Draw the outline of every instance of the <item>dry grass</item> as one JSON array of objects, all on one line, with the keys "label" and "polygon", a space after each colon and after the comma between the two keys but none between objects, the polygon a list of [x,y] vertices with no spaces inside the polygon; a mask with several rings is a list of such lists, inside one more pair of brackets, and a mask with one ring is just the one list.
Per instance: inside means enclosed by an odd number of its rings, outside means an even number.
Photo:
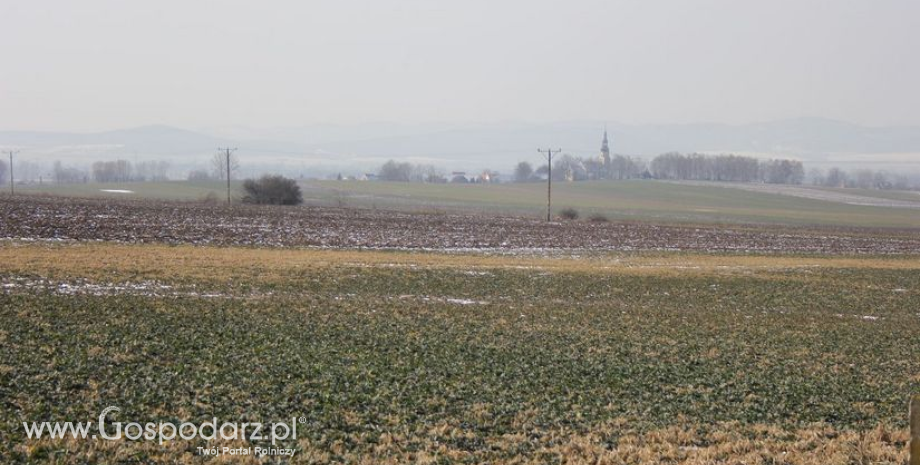
[{"label": "dry grass", "polygon": [[[313,445],[309,440],[299,441],[299,449],[291,463],[323,464],[327,463],[386,464],[484,463],[527,465],[554,463],[569,465],[632,465],[659,464],[692,465],[733,464],[742,465],[776,465],[906,464],[908,458],[906,445],[910,435],[906,430],[880,426],[872,430],[860,432],[838,430],[826,424],[815,424],[793,431],[762,424],[744,425],[736,423],[676,426],[644,432],[629,432],[629,421],[620,419],[604,423],[588,433],[558,430],[527,434],[511,434],[487,439],[490,456],[452,446],[457,439],[472,438],[474,434],[446,424],[431,426],[425,434],[384,434],[373,443],[366,442],[367,438],[353,437],[357,441],[367,444],[364,450],[356,452],[344,446]],[[17,447],[17,451],[32,460],[45,462],[50,451],[62,448],[67,449],[66,463],[91,463],[99,461],[175,463],[263,463],[252,457],[220,456],[216,459],[200,456],[195,448],[183,441],[169,442],[161,446],[154,443],[130,443],[66,439],[58,440],[30,441]],[[539,445],[527,455],[513,453],[537,435],[541,437]],[[215,442],[212,446],[240,447],[249,445]],[[508,458],[494,460],[494,453]]]},{"label": "dry grass", "polygon": [[197,279],[212,280],[244,277],[264,282],[280,281],[292,273],[335,267],[413,267],[475,271],[479,269],[527,269],[563,272],[638,275],[765,274],[795,270],[841,269],[920,270],[920,257],[891,258],[766,256],[682,253],[601,253],[581,255],[559,255],[555,257],[502,256],[480,254],[310,249],[275,249],[232,247],[171,246],[152,244],[139,245],[78,243],[58,244],[6,241],[0,243],[0,271],[13,274],[26,274],[57,277],[105,278],[114,274],[142,279]]}]

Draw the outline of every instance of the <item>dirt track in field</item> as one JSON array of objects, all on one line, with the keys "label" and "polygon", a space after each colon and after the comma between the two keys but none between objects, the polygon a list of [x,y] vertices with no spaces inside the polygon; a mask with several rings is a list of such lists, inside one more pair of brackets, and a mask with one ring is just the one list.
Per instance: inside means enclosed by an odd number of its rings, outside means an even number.
[{"label": "dirt track in field", "polygon": [[283,247],[382,248],[450,250],[460,249],[509,251],[535,249],[736,251],[741,252],[842,254],[920,254],[920,231],[817,227],[664,225],[645,223],[593,223],[582,221],[546,223],[539,219],[455,214],[423,214],[373,210],[301,207],[208,206],[202,204],[53,198],[21,196],[0,201],[0,238],[15,239],[142,242]]}]

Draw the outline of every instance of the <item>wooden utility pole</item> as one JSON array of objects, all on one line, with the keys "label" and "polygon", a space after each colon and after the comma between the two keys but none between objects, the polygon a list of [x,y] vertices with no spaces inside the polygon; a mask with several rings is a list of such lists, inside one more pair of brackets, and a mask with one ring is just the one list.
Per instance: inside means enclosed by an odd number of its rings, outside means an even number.
[{"label": "wooden utility pole", "polygon": [[552,160],[554,155],[559,153],[562,149],[545,149],[547,150],[538,149],[538,153],[544,154],[547,160],[548,171],[547,180],[547,202],[546,221],[551,222],[551,194],[552,172]]},{"label": "wooden utility pole", "polygon": [[219,151],[225,152],[225,166],[226,170],[227,192],[227,202],[229,206],[231,203],[231,182],[230,184],[231,176],[231,153],[237,150],[237,148],[218,148]]},{"label": "wooden utility pole", "polygon": [[15,194],[14,186],[14,182],[13,159],[13,155],[19,152],[17,151],[10,151],[9,154],[10,166],[9,164],[10,178],[10,191],[11,195]]}]

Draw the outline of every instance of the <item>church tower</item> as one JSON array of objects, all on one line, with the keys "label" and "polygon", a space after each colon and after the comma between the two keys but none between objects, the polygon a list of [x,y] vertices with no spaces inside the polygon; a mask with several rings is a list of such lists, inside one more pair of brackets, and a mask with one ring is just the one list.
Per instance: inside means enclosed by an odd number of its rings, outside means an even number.
[{"label": "church tower", "polygon": [[606,127],[605,127],[600,156],[599,155],[599,160],[603,166],[609,168],[611,162],[607,131]]}]

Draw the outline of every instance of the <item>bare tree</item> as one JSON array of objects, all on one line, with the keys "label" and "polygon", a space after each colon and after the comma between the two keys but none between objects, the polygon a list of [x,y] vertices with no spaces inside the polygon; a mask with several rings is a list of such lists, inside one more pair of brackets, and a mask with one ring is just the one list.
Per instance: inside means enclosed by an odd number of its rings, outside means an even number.
[{"label": "bare tree", "polygon": [[847,173],[843,171],[836,167],[832,167],[832,168],[828,170],[826,177],[824,179],[824,185],[830,187],[845,187],[847,183],[848,179]]},{"label": "bare tree", "polygon": [[825,177],[824,173],[821,169],[815,168],[811,168],[808,172],[807,177],[811,185],[820,186],[825,184]]},{"label": "bare tree", "polygon": [[211,174],[207,170],[201,169],[194,169],[189,172],[187,178],[190,181],[208,181],[213,180]]},{"label": "bare tree", "polygon": [[378,173],[378,178],[383,181],[411,182],[412,178],[413,167],[411,163],[402,162],[397,162],[393,160],[389,160],[381,167]]},{"label": "bare tree", "polygon": [[553,167],[553,181],[581,181],[587,179],[588,174],[583,164],[581,159],[572,156],[567,154],[565,154],[554,160]]},{"label": "bare tree", "polygon": [[768,160],[761,162],[762,181],[767,183],[782,184],[801,184],[805,176],[804,166],[800,161],[792,160]]},{"label": "bare tree", "polygon": [[615,154],[610,162],[610,166],[605,167],[603,178],[615,179],[619,180],[635,178],[639,177],[646,169],[645,163],[641,159]]},{"label": "bare tree", "polygon": [[137,181],[163,181],[168,180],[168,172],[170,168],[169,162],[165,161],[144,161],[136,164],[134,168],[135,173],[134,178]]},{"label": "bare tree", "polygon": [[515,182],[527,182],[532,180],[534,172],[532,165],[526,161],[522,161],[515,166],[514,177]]},{"label": "bare tree", "polygon": [[443,176],[435,166],[426,164],[419,164],[412,166],[410,178],[412,182],[418,182],[433,183],[442,182]]},{"label": "bare tree", "polygon": [[892,189],[894,185],[888,178],[888,174],[883,171],[877,171],[874,176],[873,184],[873,188],[877,189],[886,190]]},{"label": "bare tree", "polygon": [[53,178],[56,183],[77,183],[86,178],[86,173],[83,171],[76,168],[64,166],[61,161],[58,160],[54,162],[52,172]]},{"label": "bare tree", "polygon": [[228,159],[227,154],[223,152],[219,152],[214,154],[211,161],[212,174],[214,179],[225,181],[227,180],[228,171],[231,179],[235,179],[236,174],[239,169],[239,161],[237,156],[231,152],[229,156],[229,172],[227,164]]},{"label": "bare tree", "polygon": [[603,161],[594,157],[589,158],[581,158],[582,164],[586,171],[587,179],[592,180],[607,179],[608,177],[609,165],[605,165]]},{"label": "bare tree", "polygon": [[903,174],[897,174],[863,168],[848,172],[832,166],[825,177],[816,178],[813,184],[822,186],[885,190],[905,190],[917,186],[912,186],[909,178]]},{"label": "bare tree", "polygon": [[126,182],[131,180],[132,176],[132,167],[131,163],[125,160],[117,160],[115,161],[97,161],[92,164],[92,177],[97,182]]},{"label": "bare tree", "polygon": [[43,170],[41,165],[37,162],[16,160],[15,171],[15,177],[20,182],[31,182],[39,179],[42,175]]},{"label": "bare tree", "polygon": [[533,174],[535,178],[540,180],[545,179],[548,175],[549,170],[549,166],[547,164],[543,164],[534,170]]}]

